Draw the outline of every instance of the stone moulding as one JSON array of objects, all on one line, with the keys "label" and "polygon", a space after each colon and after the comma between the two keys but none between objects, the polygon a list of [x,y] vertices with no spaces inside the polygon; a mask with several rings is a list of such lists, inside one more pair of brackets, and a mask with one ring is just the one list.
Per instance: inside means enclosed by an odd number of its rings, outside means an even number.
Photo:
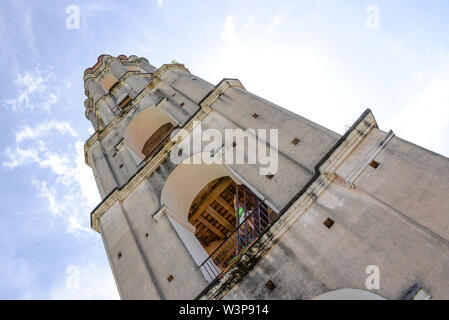
[{"label": "stone moulding", "polygon": [[316,174],[302,189],[292,201],[284,207],[281,211],[278,218],[271,225],[260,237],[241,257],[228,271],[216,279],[198,295],[196,299],[222,299],[231,289],[231,288],[241,280],[269,250],[275,242],[279,240],[307,211],[316,201],[336,178],[336,171],[350,154],[354,151],[361,142],[377,124],[371,111],[367,109],[348,131],[342,136],[336,144],[315,167]]},{"label": "stone moulding", "polygon": [[242,84],[238,79],[223,79],[215,88],[200,104],[204,106],[211,106],[220,96],[222,94],[228,89],[232,87],[236,87],[246,91],[246,90]]},{"label": "stone moulding", "polygon": [[[96,77],[100,74],[103,69],[107,68],[106,60],[107,61],[108,61],[114,58],[113,57],[109,55],[100,55],[98,58],[97,63],[91,68],[89,68],[84,71],[84,75],[83,80],[85,81]],[[85,85],[85,89],[87,89],[86,87]]]},{"label": "stone moulding", "polygon": [[[200,103],[201,109],[188,122],[173,138],[169,143],[168,143],[129,180],[123,187],[114,189],[91,213],[91,227],[98,232],[100,232],[99,224],[99,220],[104,213],[117,201],[123,201],[144,179],[152,174],[167,158],[172,148],[182,141],[185,136],[193,131],[194,127],[194,123],[199,123],[212,111],[211,107],[218,97],[228,89],[232,87],[244,88],[240,81],[233,79],[223,79]],[[96,140],[105,135],[114,127],[108,126],[100,135],[98,133],[91,137],[92,141],[85,142],[85,153],[87,144],[92,145]]]},{"label": "stone moulding", "polygon": [[346,184],[351,188],[355,188],[354,184],[357,179],[375,158],[385,147],[391,140],[395,135],[392,130],[390,130],[387,135],[382,141],[377,144],[369,155],[366,160],[362,161],[355,169],[355,170],[350,173],[347,179],[345,179]]},{"label": "stone moulding", "polygon": [[[86,81],[90,79],[95,78],[105,70],[103,69],[108,69],[107,62],[111,61],[112,60],[122,60],[108,55],[101,55],[98,59],[97,63],[91,68],[86,69],[85,72],[83,79],[86,84]],[[147,59],[142,57],[139,58],[135,56],[130,56],[127,60],[131,63],[143,61],[149,63]],[[130,60],[132,57],[136,57],[134,59]],[[85,85],[85,89],[87,89],[86,87]]]},{"label": "stone moulding", "polygon": [[184,71],[188,73],[190,73],[190,71],[182,64],[163,64],[158,70],[153,73],[153,77],[158,78],[160,79],[165,71],[172,70],[179,70]]},{"label": "stone moulding", "polygon": [[342,142],[338,148],[334,150],[325,161],[321,164],[320,168],[320,172],[327,174],[334,174],[341,165],[349,155],[359,144],[368,134],[374,127],[377,127],[377,124],[372,113],[368,111],[368,113],[361,122],[360,120],[353,129],[348,131],[346,138]]},{"label": "stone moulding", "polygon": [[86,111],[85,109],[85,116],[88,120],[89,119],[88,116],[89,111],[94,111],[93,106],[93,99],[89,97],[89,98],[86,99],[84,103]]},{"label": "stone moulding", "polygon": [[167,208],[164,204],[156,213],[152,215],[153,219],[157,222],[164,216],[167,214]]}]

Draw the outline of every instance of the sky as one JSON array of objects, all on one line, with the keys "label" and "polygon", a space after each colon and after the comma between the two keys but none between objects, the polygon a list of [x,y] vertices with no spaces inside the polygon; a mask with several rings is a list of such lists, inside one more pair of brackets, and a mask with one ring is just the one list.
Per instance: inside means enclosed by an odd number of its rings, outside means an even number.
[{"label": "sky", "polygon": [[[91,169],[84,164],[83,145],[94,131],[84,115],[83,71],[95,64],[100,54],[135,55],[147,58],[157,68],[175,59],[186,66],[192,73],[214,84],[225,78],[238,78],[247,90],[341,134],[369,107],[382,130],[393,130],[396,135],[444,156],[449,157],[449,2],[445,0],[377,0],[288,0],[228,0],[66,1],[0,0],[0,194],[0,299],[119,299],[117,290],[99,234],[90,229],[90,212],[100,200]],[[79,11],[79,25],[74,17]]]}]

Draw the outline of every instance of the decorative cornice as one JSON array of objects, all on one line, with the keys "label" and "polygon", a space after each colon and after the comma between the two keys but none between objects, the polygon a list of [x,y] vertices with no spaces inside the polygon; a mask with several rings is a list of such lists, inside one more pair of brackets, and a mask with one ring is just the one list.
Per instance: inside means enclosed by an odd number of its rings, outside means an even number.
[{"label": "decorative cornice", "polygon": [[122,138],[118,144],[113,148],[117,151],[118,151],[123,147],[124,143],[124,139]]},{"label": "decorative cornice", "polygon": [[87,98],[85,101],[85,117],[90,120],[88,117],[88,115],[89,111],[93,111],[94,110],[92,106],[93,106],[93,103],[92,98]]},{"label": "decorative cornice", "polygon": [[90,75],[94,75],[98,74],[98,71],[102,69],[108,61],[113,60],[120,60],[121,63],[126,64],[131,64],[135,62],[139,62],[143,60],[144,61],[148,63],[148,59],[141,57],[140,58],[134,55],[130,56],[129,58],[124,55],[120,55],[116,58],[111,56],[112,55],[104,54],[98,57],[96,64],[92,67],[91,68],[87,68],[84,72],[84,82]]},{"label": "decorative cornice", "polygon": [[325,174],[331,175],[335,173],[336,171],[351,153],[360,143],[368,134],[373,128],[377,127],[377,124],[373,115],[371,112],[367,112],[367,114],[354,126],[344,135],[344,140],[340,142],[339,146],[333,150],[333,151],[324,162],[320,164],[320,168],[319,171]]},{"label": "decorative cornice", "polygon": [[156,78],[160,78],[165,71],[170,70],[181,70],[190,73],[190,71],[183,65],[185,64],[164,64],[152,75]]},{"label": "decorative cornice", "polygon": [[88,73],[95,72],[100,64],[103,62],[104,57],[109,56],[104,54],[102,55],[101,55],[97,58],[97,62],[96,63],[93,67],[85,69],[84,74],[85,77]]},{"label": "decorative cornice", "polygon": [[242,84],[238,79],[223,79],[214,89],[201,103],[203,105],[210,106],[228,89],[234,87],[236,87],[246,91],[246,90]]},{"label": "decorative cornice", "polygon": [[[148,63],[148,60],[143,57],[139,58],[135,56],[131,56],[126,60],[116,58],[109,55],[101,55],[98,59],[97,63],[91,68],[86,69],[83,78],[86,96],[88,91],[87,88],[87,81],[94,80],[106,72],[111,70],[108,65],[111,60],[120,60],[121,65],[132,65],[139,62],[144,61]],[[131,58],[135,58],[132,61]]]},{"label": "decorative cornice", "polygon": [[156,213],[152,215],[153,219],[157,222],[164,216],[166,215],[167,208],[164,204]]},{"label": "decorative cornice", "polygon": [[354,186],[355,181],[369,165],[374,159],[385,147],[388,143],[395,135],[391,129],[383,140],[376,144],[372,151],[369,153],[368,157],[359,164],[348,176],[345,180],[346,184],[351,188],[355,188],[355,184]]},{"label": "decorative cornice", "polygon": [[98,62],[93,66],[95,67],[86,69],[83,79],[84,83],[84,87],[87,91],[87,81],[96,78],[107,70],[110,70],[107,63],[111,60],[116,59],[109,55],[102,55],[101,57],[100,55]]}]

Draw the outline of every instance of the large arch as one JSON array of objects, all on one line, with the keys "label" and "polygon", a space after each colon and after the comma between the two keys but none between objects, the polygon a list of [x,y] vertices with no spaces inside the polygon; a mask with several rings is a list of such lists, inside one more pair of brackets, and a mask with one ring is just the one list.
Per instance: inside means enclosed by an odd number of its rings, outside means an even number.
[{"label": "large arch", "polygon": [[196,196],[206,185],[212,181],[222,177],[229,176],[234,180],[236,179],[222,164],[192,164],[201,162],[202,153],[198,153],[191,157],[186,159],[174,169],[166,181],[161,193],[161,203],[168,207],[172,213],[181,221],[188,222],[188,216],[191,205]]},{"label": "large arch", "polygon": [[222,271],[232,264],[233,259],[257,238],[259,232],[269,224],[275,214],[263,201],[233,174],[225,165],[213,163],[207,164],[201,161],[206,157],[210,157],[210,153],[198,153],[186,159],[173,170],[167,179],[162,189],[161,196],[161,202],[164,206],[166,214],[195,261],[199,265],[206,279],[210,281]]},{"label": "large arch", "polygon": [[125,145],[129,148],[142,160],[146,158],[146,156],[143,152],[145,144],[160,128],[167,124],[171,124],[172,128],[176,126],[164,110],[154,107],[148,107],[136,115],[127,126],[124,135],[124,139]]},{"label": "large arch", "polygon": [[[195,234],[196,229],[193,225],[189,223],[189,213],[192,203],[203,188],[215,180],[228,176],[232,176],[232,180],[236,179],[223,165],[217,164],[192,164],[200,162],[197,158],[201,158],[204,153],[199,153],[186,159],[173,170],[167,179],[161,192],[161,202],[164,206],[168,218],[186,247],[195,262],[199,266],[207,259],[210,253],[208,253]],[[207,281],[212,281],[213,279],[205,270],[201,269]]]}]

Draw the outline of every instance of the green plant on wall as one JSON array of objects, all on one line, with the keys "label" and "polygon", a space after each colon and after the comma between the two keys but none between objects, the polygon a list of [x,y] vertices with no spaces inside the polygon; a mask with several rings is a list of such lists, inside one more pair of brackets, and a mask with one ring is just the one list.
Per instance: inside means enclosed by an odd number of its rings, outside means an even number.
[{"label": "green plant on wall", "polygon": [[174,58],[171,62],[171,64],[178,64],[180,63],[176,60]]},{"label": "green plant on wall", "polygon": [[245,249],[243,250],[236,256],[232,259],[231,260],[232,263],[236,263],[248,250],[249,249]]}]

